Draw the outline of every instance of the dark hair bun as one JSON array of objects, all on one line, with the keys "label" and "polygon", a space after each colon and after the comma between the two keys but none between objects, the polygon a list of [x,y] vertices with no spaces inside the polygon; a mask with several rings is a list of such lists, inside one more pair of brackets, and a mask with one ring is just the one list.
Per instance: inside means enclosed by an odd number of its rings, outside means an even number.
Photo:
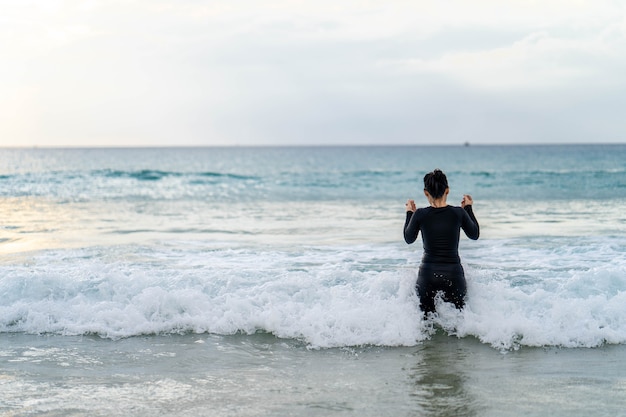
[{"label": "dark hair bun", "polygon": [[436,199],[442,197],[448,187],[447,176],[439,169],[435,169],[434,171],[429,173],[425,175],[424,180],[424,188],[432,197]]}]

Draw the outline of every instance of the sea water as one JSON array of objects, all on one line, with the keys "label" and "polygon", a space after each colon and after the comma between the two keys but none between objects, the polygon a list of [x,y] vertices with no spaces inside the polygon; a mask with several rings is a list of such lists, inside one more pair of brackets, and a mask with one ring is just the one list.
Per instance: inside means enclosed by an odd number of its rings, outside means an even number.
[{"label": "sea water", "polygon": [[[585,409],[585,415],[618,415],[626,394],[626,281],[626,145],[565,145],[561,146],[482,146],[88,149],[0,149],[0,411],[12,415],[174,415],[521,415],[553,415]],[[423,320],[414,288],[422,244],[406,245],[403,240],[404,204],[409,197],[424,207],[422,176],[436,167],[448,174],[451,204],[459,205],[463,194],[471,194],[482,234],[478,242],[461,237],[460,252],[468,283],[467,307],[460,312],[443,303],[436,318]],[[521,401],[516,389],[523,389],[536,405]]]}]

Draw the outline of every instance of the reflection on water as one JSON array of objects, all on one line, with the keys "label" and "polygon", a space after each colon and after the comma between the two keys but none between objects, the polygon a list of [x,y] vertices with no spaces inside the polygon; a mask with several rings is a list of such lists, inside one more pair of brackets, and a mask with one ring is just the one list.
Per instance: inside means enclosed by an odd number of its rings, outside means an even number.
[{"label": "reflection on water", "polygon": [[470,350],[462,347],[462,340],[444,335],[435,335],[436,343],[425,342],[415,354],[415,363],[409,370],[408,374],[412,385],[411,398],[420,412],[416,415],[432,417],[443,417],[476,416],[481,415],[481,408],[478,400],[469,389],[469,371],[466,367],[472,362]]},{"label": "reflection on water", "polygon": [[66,206],[34,198],[0,198],[0,217],[3,221],[0,225],[0,254],[14,253],[46,249],[54,246],[54,242],[57,240],[59,231],[63,229],[65,224],[70,223],[73,216]]},{"label": "reflection on water", "polygon": [[[333,202],[317,203],[313,206],[299,202],[260,202],[256,204],[254,217],[250,215],[250,207],[243,203],[217,203],[209,199],[205,201],[188,200],[174,201],[57,201],[41,197],[0,197],[0,254],[13,254],[52,249],[82,247],[100,245],[140,244],[157,239],[183,239],[187,241],[195,239],[260,244],[302,244],[305,235],[307,244],[319,243],[378,242],[396,242],[397,219],[393,212],[376,217],[371,213],[381,209],[377,204],[346,210],[346,204]],[[308,213],[307,221],[303,224],[301,214],[305,209]],[[363,221],[367,221],[368,227],[363,228]]]}]

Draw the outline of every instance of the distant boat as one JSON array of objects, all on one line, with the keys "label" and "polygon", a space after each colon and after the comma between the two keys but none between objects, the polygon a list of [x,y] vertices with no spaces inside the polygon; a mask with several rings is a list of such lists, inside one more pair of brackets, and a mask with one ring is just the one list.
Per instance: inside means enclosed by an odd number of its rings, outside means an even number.
[{"label": "distant boat", "polygon": [[467,140],[465,143],[464,141],[464,146],[467,147],[471,146],[470,145],[470,144]]}]

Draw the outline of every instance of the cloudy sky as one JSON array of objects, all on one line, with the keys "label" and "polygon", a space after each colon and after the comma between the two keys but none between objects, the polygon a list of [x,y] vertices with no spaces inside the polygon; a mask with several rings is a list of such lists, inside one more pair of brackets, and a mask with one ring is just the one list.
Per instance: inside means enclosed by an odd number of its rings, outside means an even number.
[{"label": "cloudy sky", "polygon": [[0,0],[0,146],[127,146],[206,145],[405,144],[626,142],[626,2],[619,0],[431,0],[307,0],[91,0]]}]

